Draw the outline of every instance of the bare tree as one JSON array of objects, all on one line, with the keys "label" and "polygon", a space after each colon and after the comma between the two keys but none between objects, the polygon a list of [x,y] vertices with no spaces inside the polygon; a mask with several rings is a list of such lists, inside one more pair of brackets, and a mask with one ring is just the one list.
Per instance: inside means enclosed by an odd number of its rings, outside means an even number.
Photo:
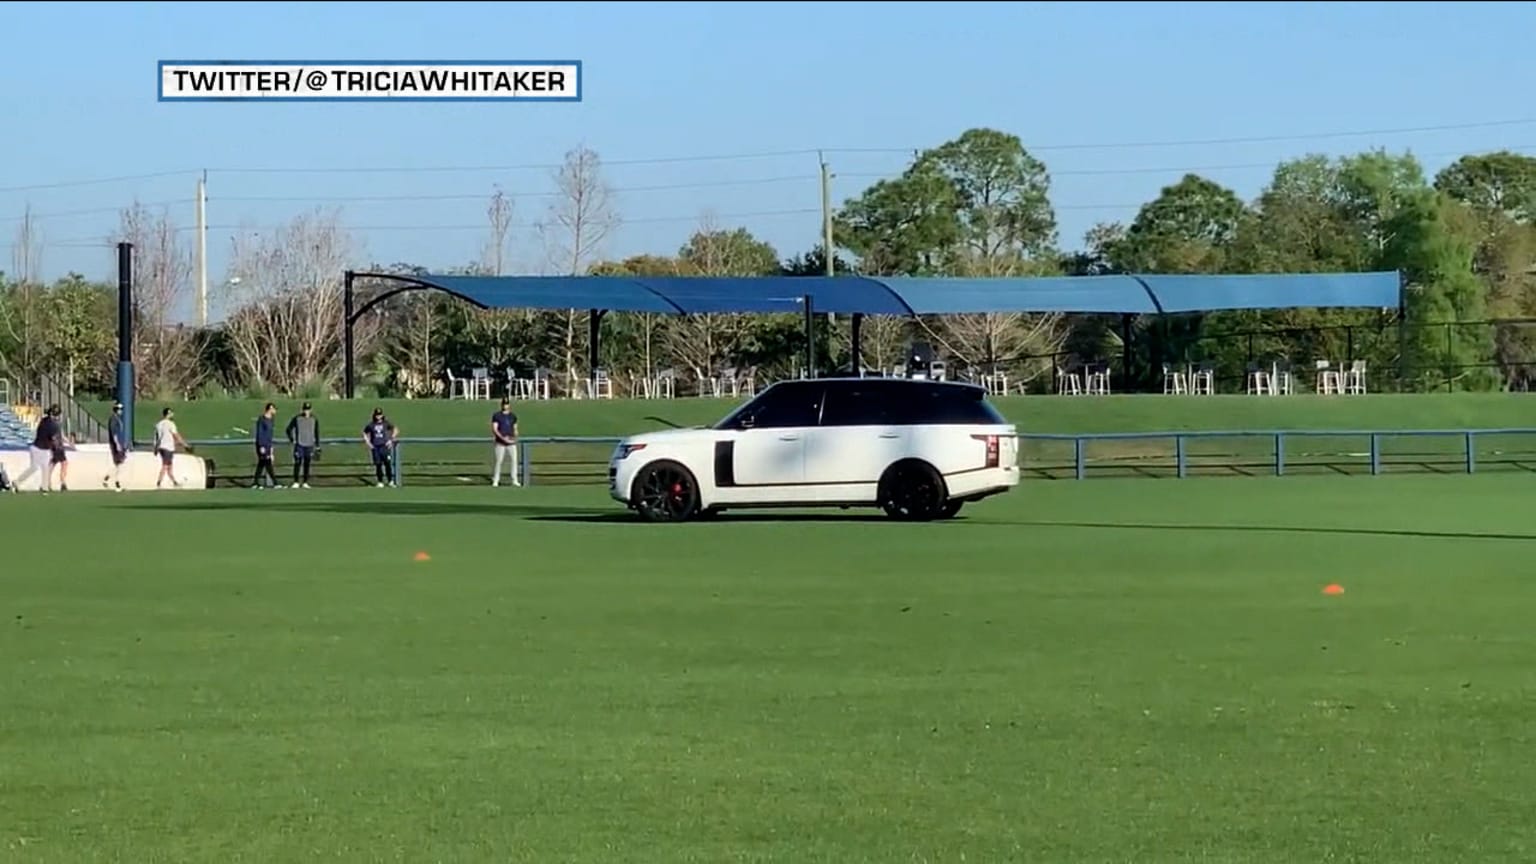
[{"label": "bare tree", "polygon": [[13,359],[17,366],[17,373],[29,378],[36,372],[35,366],[41,361],[42,339],[39,316],[41,262],[43,247],[42,238],[29,203],[15,232],[15,242],[12,249],[12,290],[9,297],[0,297],[0,321],[4,324],[10,342],[16,346],[16,355]]},{"label": "bare tree", "polygon": [[[741,276],[760,275],[777,265],[777,257],[772,248],[743,230],[728,231],[720,227],[713,214],[707,212],[701,217],[699,226],[681,251],[682,262],[696,274],[707,276]],[[720,367],[737,347],[750,316],[733,313],[693,314],[683,316],[667,328],[667,349],[680,365],[693,371],[701,386],[720,372]]]},{"label": "bare tree", "polygon": [[[315,210],[270,233],[241,232],[233,240],[226,287],[228,316],[226,328],[239,372],[249,385],[269,384],[291,394],[309,385],[333,386],[338,379],[343,359],[343,273],[358,256],[352,236],[339,223],[339,213]],[[369,349],[378,331],[377,320],[366,316],[357,325],[353,337],[359,355]]]},{"label": "bare tree", "polygon": [[120,223],[114,241],[134,244],[134,353],[138,391],[167,398],[188,396],[206,377],[201,358],[201,340],[198,333],[184,324],[183,315],[190,300],[194,257],[168,212],[153,213],[138,201],[120,213]]},{"label": "bare tree", "polygon": [[[1060,350],[1068,334],[1065,317],[1059,313],[978,313],[944,316],[938,332],[928,331],[967,365],[982,373],[1008,372],[1021,382],[1031,381],[1043,374],[1054,373],[1049,356]],[[973,250],[973,254],[961,256],[956,265],[957,275],[993,278],[1040,274],[1040,265],[1008,250]]]},{"label": "bare tree", "polygon": [[[535,225],[544,246],[546,260],[554,271],[566,275],[579,275],[597,260],[605,242],[617,229],[620,222],[611,188],[602,177],[599,154],[584,146],[580,146],[566,153],[565,162],[555,175],[556,199],[551,203],[546,218]],[[586,340],[581,322],[583,310],[567,309],[559,326],[568,380],[573,390],[579,377],[578,355]]]},{"label": "bare tree", "polygon": [[487,208],[489,235],[482,254],[482,266],[493,276],[502,276],[505,271],[505,257],[507,237],[512,223],[514,206],[512,199],[497,185]]}]

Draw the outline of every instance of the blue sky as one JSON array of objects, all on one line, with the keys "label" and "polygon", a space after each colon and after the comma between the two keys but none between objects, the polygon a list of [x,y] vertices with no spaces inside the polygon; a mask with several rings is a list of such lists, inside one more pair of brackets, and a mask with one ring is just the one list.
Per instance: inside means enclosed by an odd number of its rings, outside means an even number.
[{"label": "blue sky", "polygon": [[[1509,147],[1536,153],[1536,67],[1528,61],[1536,6],[1510,3],[908,4],[639,3],[17,4],[7,9],[7,48],[0,56],[0,104],[5,105],[5,158],[0,161],[0,268],[9,270],[17,218],[28,204],[40,215],[47,278],[72,270],[111,279],[113,211],[134,201],[166,205],[181,225],[192,226],[196,172],[209,171],[210,274],[222,275],[232,230],[275,226],[314,206],[339,206],[371,262],[409,261],[440,269],[474,260],[484,239],[485,199],[497,183],[514,196],[519,224],[542,217],[552,185],[548,169],[429,171],[458,166],[549,166],[581,142],[601,154],[625,224],[608,245],[609,256],[675,251],[707,211],[723,226],[747,226],[788,257],[817,243],[820,227],[816,148],[828,148],[837,202],[902,167],[910,150],[939,144],[969,127],[988,126],[1016,133],[1049,166],[1063,244],[1074,248],[1094,222],[1128,219],[1163,186],[1195,169],[1251,198],[1281,160],[1312,152],[1340,154],[1378,146],[1418,153],[1432,173],[1459,153]],[[578,59],[584,62],[585,100],[578,104],[173,104],[156,102],[156,62],[162,59]],[[512,236],[512,263],[532,273],[539,250],[531,231],[519,227]],[[453,200],[358,201],[367,196],[463,196]],[[179,171],[173,176],[95,183],[86,180]],[[790,155],[685,160],[784,151]]]}]

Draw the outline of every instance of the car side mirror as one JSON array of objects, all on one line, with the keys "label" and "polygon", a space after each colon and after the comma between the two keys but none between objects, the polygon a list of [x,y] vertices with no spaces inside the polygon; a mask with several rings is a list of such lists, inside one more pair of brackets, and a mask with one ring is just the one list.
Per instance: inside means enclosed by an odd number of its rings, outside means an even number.
[{"label": "car side mirror", "polygon": [[751,429],[755,424],[755,419],[752,414],[745,414],[739,419],[738,424],[741,429]]}]

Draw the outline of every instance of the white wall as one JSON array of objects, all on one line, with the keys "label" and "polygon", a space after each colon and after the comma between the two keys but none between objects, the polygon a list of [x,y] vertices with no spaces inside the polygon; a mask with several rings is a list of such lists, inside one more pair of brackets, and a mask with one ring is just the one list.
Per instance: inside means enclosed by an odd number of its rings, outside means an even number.
[{"label": "white wall", "polygon": [[[111,491],[113,468],[110,452],[106,445],[81,445],[67,452],[69,491]],[[160,467],[159,457],[152,452],[132,452],[122,467],[120,482],[125,490],[154,490]],[[173,459],[173,476],[182,483],[185,490],[205,490],[207,481],[206,462],[201,457],[178,453]],[[0,459],[10,480],[15,483],[30,466],[30,450],[0,450]],[[43,475],[40,469],[20,487],[21,492],[40,492]],[[53,489],[57,490],[59,481],[56,471],[52,480]]]}]

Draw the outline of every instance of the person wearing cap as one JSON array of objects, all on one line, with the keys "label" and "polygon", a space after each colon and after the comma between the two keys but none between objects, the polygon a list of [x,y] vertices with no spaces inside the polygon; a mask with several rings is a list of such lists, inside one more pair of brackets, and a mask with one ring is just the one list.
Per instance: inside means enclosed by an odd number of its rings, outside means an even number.
[{"label": "person wearing cap", "polygon": [[121,472],[130,448],[129,437],[126,431],[123,413],[123,405],[119,402],[114,402],[109,423],[109,447],[114,468],[110,481],[115,491],[122,492]]},{"label": "person wearing cap", "polygon": [[[275,405],[270,402],[265,404],[262,413],[256,420],[254,435],[257,461],[252,489],[277,488],[278,484],[275,474],[273,460],[275,433]],[[266,477],[265,483],[262,476]]]},{"label": "person wearing cap", "polygon": [[292,488],[310,488],[310,479],[311,463],[320,446],[320,429],[317,417],[313,416],[311,403],[304,402],[300,413],[292,418],[286,429],[286,437],[294,447],[294,458]]},{"label": "person wearing cap", "polygon": [[492,415],[491,422],[494,444],[494,464],[492,482],[493,487],[499,486],[503,463],[509,461],[509,477],[513,486],[520,486],[517,439],[518,433],[518,419],[511,409],[509,400],[503,399],[499,410]]},{"label": "person wearing cap", "polygon": [[49,407],[49,415],[54,418],[55,426],[55,433],[51,440],[50,453],[49,480],[51,484],[53,470],[57,468],[59,476],[59,491],[67,491],[67,476],[68,470],[67,451],[68,441],[63,432],[59,419],[62,415],[62,410],[59,405],[55,404]]},{"label": "person wearing cap", "polygon": [[397,428],[386,418],[381,408],[375,408],[370,421],[363,429],[363,438],[365,445],[370,448],[372,460],[376,475],[376,485],[381,488],[387,483],[392,487],[397,484],[393,475],[392,452],[397,439]]},{"label": "person wearing cap", "polygon": [[29,448],[30,460],[29,467],[13,482],[13,488],[19,489],[34,474],[39,473],[43,475],[39,482],[39,490],[45,494],[52,491],[52,473],[53,457],[56,452],[61,452],[63,448],[62,428],[58,421],[61,411],[57,405],[49,407],[37,427],[34,439]]}]

